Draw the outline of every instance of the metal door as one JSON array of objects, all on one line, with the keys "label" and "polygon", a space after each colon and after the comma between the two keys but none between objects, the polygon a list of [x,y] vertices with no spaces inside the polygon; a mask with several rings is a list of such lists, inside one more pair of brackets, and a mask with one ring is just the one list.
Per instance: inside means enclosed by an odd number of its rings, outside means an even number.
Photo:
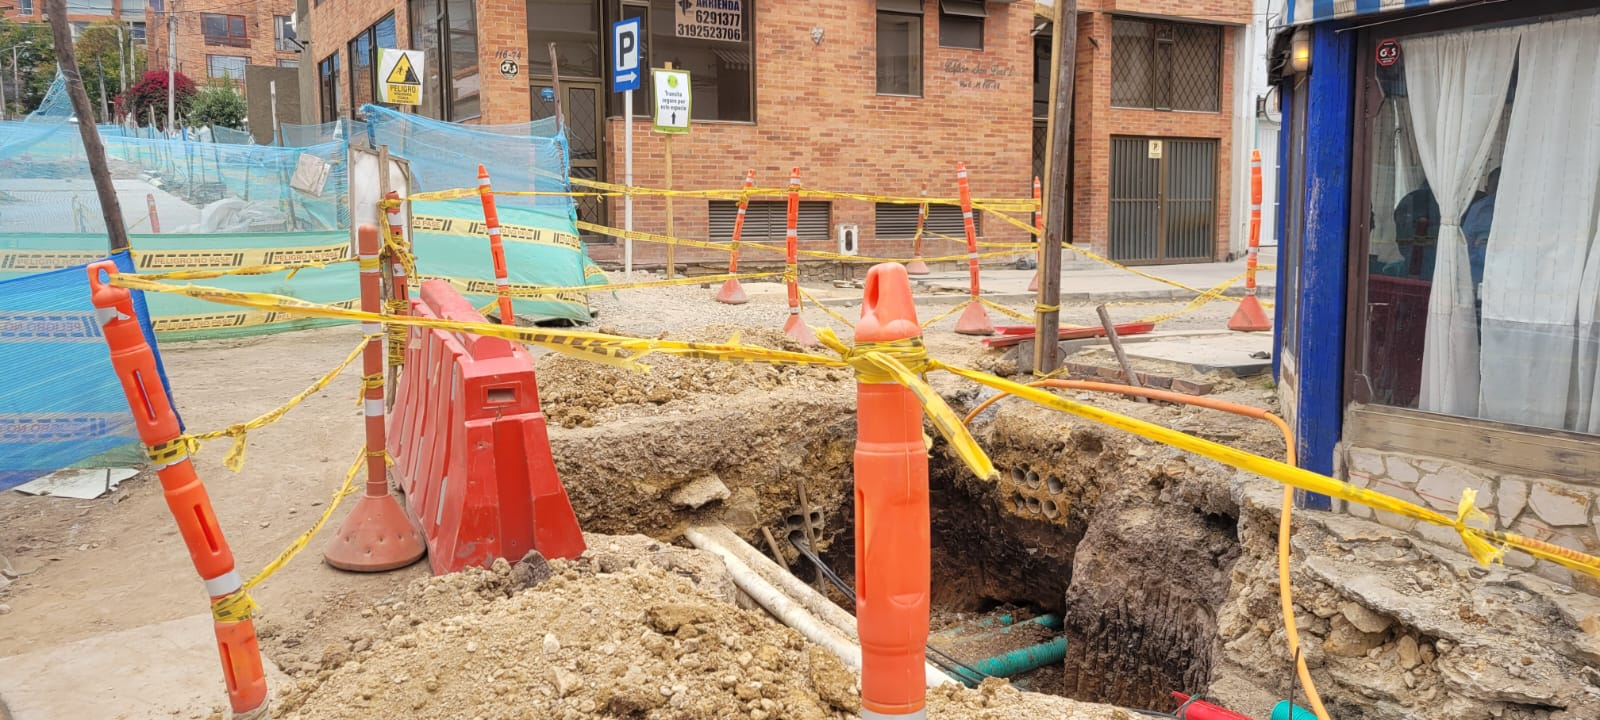
[{"label": "metal door", "polygon": [[[590,81],[569,81],[563,78],[561,85],[561,110],[565,117],[565,126],[570,155],[570,176],[576,178],[599,180],[604,179],[603,124],[604,120],[601,106],[604,96],[603,84]],[[532,119],[537,120],[554,117],[556,108],[554,88],[549,80],[536,80],[531,83],[532,107]],[[605,224],[603,199],[596,197],[577,198],[577,212],[580,220],[596,224]],[[595,242],[601,239],[585,234],[585,241]]]},{"label": "metal door", "polygon": [[1217,141],[1116,137],[1112,139],[1108,252],[1111,258],[1129,265],[1208,261],[1214,258],[1216,229]]}]

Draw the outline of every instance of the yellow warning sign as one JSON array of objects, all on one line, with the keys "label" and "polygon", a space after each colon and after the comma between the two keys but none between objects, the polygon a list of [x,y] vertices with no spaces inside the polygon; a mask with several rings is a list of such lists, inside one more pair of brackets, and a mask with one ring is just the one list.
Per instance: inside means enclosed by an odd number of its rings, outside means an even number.
[{"label": "yellow warning sign", "polygon": [[379,53],[380,101],[391,104],[418,105],[422,103],[422,88],[418,70],[424,64],[425,56],[423,51],[380,48]]}]

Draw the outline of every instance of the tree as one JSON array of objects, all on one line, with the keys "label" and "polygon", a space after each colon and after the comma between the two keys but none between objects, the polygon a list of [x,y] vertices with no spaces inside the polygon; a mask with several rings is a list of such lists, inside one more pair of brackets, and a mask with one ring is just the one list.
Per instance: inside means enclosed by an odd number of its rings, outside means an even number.
[{"label": "tree", "polygon": [[[0,48],[16,48],[17,71],[11,69],[12,53],[8,50],[3,52],[4,60],[0,63],[5,69],[0,74],[0,80],[5,83],[8,112],[26,113],[35,110],[43,99],[55,77],[54,46],[48,25],[44,23],[20,24],[0,17]],[[23,85],[19,90],[13,82],[13,76]]]},{"label": "tree", "polygon": [[[140,80],[127,91],[117,98],[117,111],[119,115],[129,115],[142,124],[149,124],[150,110],[154,109],[157,126],[164,126],[166,122],[167,98],[167,73],[163,70],[152,70],[144,73]],[[195,83],[182,73],[175,73],[175,86],[176,114],[181,125],[188,113],[191,100],[196,93]]]},{"label": "tree", "polygon": [[[107,107],[113,97],[124,89],[123,64],[128,65],[127,82],[136,82],[145,68],[145,50],[133,45],[131,32],[114,21],[103,21],[91,25],[82,32],[75,43],[80,70],[84,78],[85,87],[97,111]],[[105,90],[106,96],[102,98],[101,89]]]},{"label": "tree", "polygon": [[189,104],[188,123],[196,127],[209,125],[213,125],[242,130],[247,111],[245,99],[228,81],[219,79],[194,96]]}]

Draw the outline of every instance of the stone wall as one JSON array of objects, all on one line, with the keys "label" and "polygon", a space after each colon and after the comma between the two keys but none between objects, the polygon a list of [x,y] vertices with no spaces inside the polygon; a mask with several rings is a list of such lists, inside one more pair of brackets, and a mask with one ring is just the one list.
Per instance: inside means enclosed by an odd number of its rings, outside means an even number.
[{"label": "stone wall", "polygon": [[[1532,478],[1482,470],[1448,460],[1342,445],[1336,456],[1336,474],[1354,484],[1453,515],[1465,488],[1478,491],[1476,505],[1494,520],[1494,528],[1588,553],[1600,552],[1600,516],[1596,516],[1600,485],[1579,485],[1547,478]],[[1461,541],[1453,530],[1343,502],[1347,513],[1415,534],[1421,538],[1453,548],[1461,548]],[[1505,555],[1505,564],[1600,595],[1600,583],[1549,562],[1536,560],[1523,553],[1511,551]]]}]

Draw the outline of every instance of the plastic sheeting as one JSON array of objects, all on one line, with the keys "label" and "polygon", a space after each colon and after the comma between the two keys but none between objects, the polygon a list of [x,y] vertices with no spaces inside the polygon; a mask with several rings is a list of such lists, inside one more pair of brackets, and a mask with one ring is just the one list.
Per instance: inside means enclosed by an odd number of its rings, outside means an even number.
[{"label": "plastic sheeting", "polygon": [[[0,378],[0,490],[63,467],[125,464],[142,461],[135,426],[124,394],[110,364],[109,353],[91,303],[86,264],[0,281],[0,366],[8,369]],[[140,292],[134,294],[135,306],[149,342],[155,345]],[[113,257],[121,269],[130,270],[133,264],[125,252]]]},{"label": "plastic sheeting", "polygon": [[[440,122],[371,105],[364,107],[372,145],[387,145],[392,153],[408,160],[413,178],[413,192],[477,187],[477,165],[486,165],[496,189],[568,192],[568,146],[552,120],[504,126],[469,126]],[[574,201],[566,196],[497,196],[509,280],[513,286],[570,287],[605,284],[604,274],[591,262],[577,230]],[[493,298],[495,286],[488,240],[481,226],[484,218],[480,199],[474,196],[465,199],[411,202],[413,239],[419,272],[426,276],[448,276],[456,281],[457,288],[481,304]],[[518,315],[588,322],[591,318],[584,292],[515,300]]]}]

